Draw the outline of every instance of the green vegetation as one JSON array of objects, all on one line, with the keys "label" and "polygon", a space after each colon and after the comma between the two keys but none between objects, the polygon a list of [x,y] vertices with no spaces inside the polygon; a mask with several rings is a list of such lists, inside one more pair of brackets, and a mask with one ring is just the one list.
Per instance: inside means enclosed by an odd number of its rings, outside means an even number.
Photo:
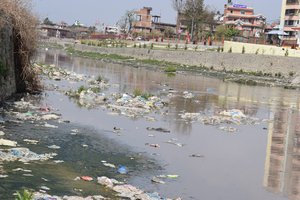
[{"label": "green vegetation", "polygon": [[72,48],[73,47],[69,47],[65,50],[67,50],[67,52],[76,56],[85,57],[96,59],[103,59],[120,60],[124,60],[133,59],[133,57],[121,56],[122,55],[112,54],[102,54],[95,52],[90,52],[78,51]]},{"label": "green vegetation", "polygon": [[150,48],[151,49],[153,49],[154,48],[154,44],[152,42]]},{"label": "green vegetation", "polygon": [[113,39],[106,39],[104,40],[80,40],[81,44],[90,46],[107,47],[127,47],[127,42],[125,41]]},{"label": "green vegetation", "polygon": [[290,71],[289,74],[290,77],[293,77],[296,73],[292,71]]},{"label": "green vegetation", "polygon": [[106,80],[103,76],[99,75],[98,75],[96,79],[96,81],[101,82],[106,82]]},{"label": "green vegetation", "polygon": [[151,97],[153,96],[153,95],[147,92],[143,92],[143,91],[139,89],[135,89],[133,92],[133,96],[136,97],[140,96],[141,97],[147,100]]},{"label": "green vegetation", "polygon": [[27,190],[25,190],[21,191],[23,192],[17,191],[17,198],[16,196],[15,200],[32,200],[33,198],[33,193]]},{"label": "green vegetation", "polygon": [[245,46],[243,46],[242,50],[242,54],[245,54]]},{"label": "green vegetation", "polygon": [[289,55],[289,53],[288,48],[285,53],[285,56],[288,57]]},{"label": "green vegetation", "polygon": [[236,29],[232,28],[229,28],[223,25],[219,25],[221,26],[217,26],[215,35],[220,41],[223,37],[224,40],[224,38],[229,40],[240,35],[240,31]]},{"label": "green vegetation", "polygon": [[87,90],[84,86],[80,86],[77,91],[78,95],[79,94],[83,91]]},{"label": "green vegetation", "polygon": [[165,71],[163,72],[170,73],[175,73],[177,70],[177,68],[173,66],[169,66],[163,70]]}]

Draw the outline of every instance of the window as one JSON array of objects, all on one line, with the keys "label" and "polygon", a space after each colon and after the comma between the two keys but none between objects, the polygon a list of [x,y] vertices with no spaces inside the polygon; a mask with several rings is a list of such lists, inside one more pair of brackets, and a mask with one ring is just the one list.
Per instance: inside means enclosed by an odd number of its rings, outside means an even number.
[{"label": "window", "polygon": [[246,11],[241,11],[241,15],[242,13],[244,16],[245,12]]},{"label": "window", "polygon": [[137,15],[136,18],[137,21],[141,21],[141,15]]}]

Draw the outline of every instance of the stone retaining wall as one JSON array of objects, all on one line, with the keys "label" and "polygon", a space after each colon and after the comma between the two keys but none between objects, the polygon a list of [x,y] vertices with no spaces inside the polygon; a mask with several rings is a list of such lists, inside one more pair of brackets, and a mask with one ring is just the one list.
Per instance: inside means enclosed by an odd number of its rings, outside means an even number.
[{"label": "stone retaining wall", "polygon": [[7,97],[15,93],[17,89],[16,86],[15,66],[14,57],[14,50],[13,33],[13,29],[10,25],[6,25],[2,27],[0,27],[0,79],[0,101],[2,101]]},{"label": "stone retaining wall", "polygon": [[300,75],[300,58],[281,57],[262,55],[241,54],[231,53],[222,53],[207,51],[203,52],[187,51],[180,50],[176,51],[160,50],[154,50],[139,48],[103,48],[77,44],[73,46],[76,50],[85,51],[89,51],[101,53],[106,54],[117,54],[125,56],[131,56],[136,58],[145,59],[165,60],[166,61],[189,65],[194,65],[199,66],[203,65],[207,67],[213,67],[214,69],[221,70],[225,69],[228,70],[239,70],[241,69],[245,71],[261,71],[267,73],[281,73],[287,75],[291,72],[294,72]]}]

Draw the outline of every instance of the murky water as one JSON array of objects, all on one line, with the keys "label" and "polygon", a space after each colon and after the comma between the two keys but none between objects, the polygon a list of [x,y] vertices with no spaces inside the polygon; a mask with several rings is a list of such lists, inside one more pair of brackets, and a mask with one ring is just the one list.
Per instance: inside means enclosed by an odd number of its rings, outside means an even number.
[{"label": "murky water", "polygon": [[[108,79],[110,84],[118,84],[109,90],[109,92],[131,93],[136,88],[164,97],[172,90],[180,92],[189,91],[196,95],[194,99],[186,99],[179,95],[172,98],[166,115],[150,115],[156,118],[157,122],[150,122],[143,119],[132,120],[123,116],[109,115],[106,109],[95,109],[89,110],[79,107],[62,94],[54,91],[48,93],[45,102],[59,109],[63,116],[75,123],[104,131],[94,133],[103,135],[120,144],[128,145],[136,152],[143,152],[165,168],[167,174],[178,174],[179,178],[166,181],[166,184],[159,185],[151,183],[151,177],[147,175],[140,175],[144,178],[133,177],[130,181],[134,184],[151,191],[157,191],[167,197],[181,197],[185,199],[204,199],[215,200],[219,199],[244,200],[262,199],[266,200],[289,199],[300,199],[300,145],[298,137],[300,133],[299,120],[299,92],[280,88],[256,87],[223,82],[222,80],[183,73],[172,77],[160,72],[150,71],[144,68],[139,68],[68,56],[58,51],[40,51],[37,61],[43,63],[56,65],[79,73],[91,75],[101,75]],[[234,134],[221,131],[217,127],[204,125],[200,122],[190,123],[182,120],[178,114],[189,112],[198,112],[209,114],[229,109],[240,109],[248,116],[270,120],[256,125],[247,125],[235,126],[239,130]],[[147,137],[150,133],[145,127],[161,127],[171,130],[170,134],[151,132],[155,137]],[[111,133],[114,126],[122,128],[121,136]],[[181,147],[167,143],[172,138],[185,145]],[[158,143],[161,148],[151,148],[144,143]],[[191,157],[192,154],[200,154],[205,156],[201,158]],[[69,88],[69,83],[57,83]]]}]

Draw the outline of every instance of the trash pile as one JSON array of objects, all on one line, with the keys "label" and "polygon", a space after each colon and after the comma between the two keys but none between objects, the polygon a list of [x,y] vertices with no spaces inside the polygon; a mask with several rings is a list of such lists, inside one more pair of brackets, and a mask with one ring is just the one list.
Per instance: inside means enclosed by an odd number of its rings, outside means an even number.
[{"label": "trash pile", "polygon": [[0,149],[0,162],[5,161],[9,162],[18,161],[25,163],[27,163],[31,161],[45,161],[51,159],[57,155],[56,153],[38,154],[35,153],[31,151],[27,148],[12,148],[10,149]]},{"label": "trash pile", "polygon": [[116,99],[116,101],[112,103],[107,105],[110,110],[114,112],[117,112],[121,114],[129,117],[134,118],[138,116],[143,116],[146,114],[148,114],[153,111],[158,111],[162,109],[168,103],[156,96],[152,96],[148,98],[145,98],[141,96],[138,96],[134,97],[128,94],[124,94],[120,97]]},{"label": "trash pile", "polygon": [[187,122],[194,122],[199,121],[206,125],[218,126],[219,129],[228,132],[236,132],[237,130],[235,127],[227,126],[228,124],[233,125],[247,125],[251,124],[251,125],[259,123],[259,119],[246,116],[241,110],[235,109],[231,109],[233,110],[224,111],[220,112],[213,116],[209,116],[203,115],[200,113],[188,113],[180,114],[181,119],[182,119]]},{"label": "trash pile", "polygon": [[[135,200],[173,200],[171,199],[161,197],[158,193],[148,193],[136,187],[129,184],[125,184],[122,182],[116,181],[118,180],[108,178],[108,177],[103,176],[97,178],[97,183],[105,187],[110,190],[116,192],[116,198]],[[104,199],[108,200],[111,198],[106,198],[100,195],[84,197],[74,196],[65,196],[61,197],[48,195],[49,194],[39,192],[35,192],[34,195],[33,200],[50,200],[48,199],[55,200],[97,200]],[[176,178],[179,176],[175,175],[169,175],[165,176],[160,176],[160,178]],[[182,199],[178,198],[174,200],[180,200]],[[92,180],[94,179],[90,180],[88,181],[94,181]],[[75,180],[79,180],[81,179],[77,179]]]},{"label": "trash pile", "polygon": [[90,108],[96,107],[96,106],[104,104],[107,100],[107,99],[104,93],[100,93],[100,88],[95,87],[85,88],[82,87],[76,91],[67,91],[65,94],[68,96],[76,99],[78,104],[83,107]]},{"label": "trash pile", "polygon": [[87,79],[87,76],[81,74],[77,74],[73,72],[57,67],[54,65],[42,65],[34,64],[34,67],[38,68],[42,73],[43,74],[49,77],[50,79],[58,81],[62,80],[77,81],[83,81]]}]

